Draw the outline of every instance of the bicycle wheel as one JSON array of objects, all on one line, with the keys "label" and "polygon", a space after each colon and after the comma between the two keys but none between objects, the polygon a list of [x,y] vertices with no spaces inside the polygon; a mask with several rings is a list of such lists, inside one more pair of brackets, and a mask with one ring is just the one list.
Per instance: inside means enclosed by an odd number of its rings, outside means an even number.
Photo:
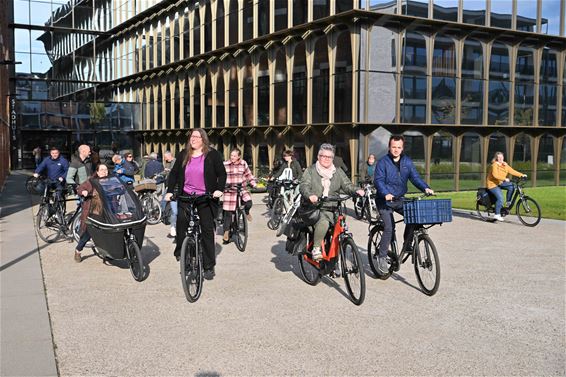
[{"label": "bicycle wheel", "polygon": [[199,298],[201,294],[203,281],[202,258],[198,244],[193,237],[189,236],[184,239],[181,249],[180,264],[180,269],[183,289],[187,300],[190,302],[196,302]]},{"label": "bicycle wheel", "polygon": [[275,201],[272,208],[271,213],[270,219],[267,224],[269,228],[273,230],[277,230],[279,228],[281,220],[284,215],[285,211],[285,208],[283,200],[280,196]]},{"label": "bicycle wheel", "polygon": [[420,235],[417,242],[415,252],[414,268],[419,285],[425,294],[431,296],[437,292],[440,281],[440,267],[436,247],[428,235]]},{"label": "bicycle wheel", "polygon": [[[310,285],[316,285],[320,282],[321,276],[319,270],[313,263],[311,258],[312,258],[311,252],[305,249],[303,253],[298,250],[298,259],[302,277],[305,282]],[[304,244],[306,249],[311,241],[312,234],[306,232],[307,238]]]},{"label": "bicycle wheel", "polygon": [[243,210],[237,210],[235,216],[236,218],[231,225],[235,228],[233,234],[236,236],[235,241],[236,247],[242,252],[244,252],[247,244],[248,232],[248,226],[247,219]]},{"label": "bicycle wheel", "polygon": [[38,178],[35,178],[33,175],[29,177],[28,178],[26,181],[26,190],[27,190],[29,194],[37,194],[37,193],[34,188]]},{"label": "bicycle wheel", "polygon": [[145,195],[142,200],[142,206],[144,214],[146,215],[147,221],[150,225],[154,225],[160,222],[161,216],[161,207],[159,202],[154,196],[150,195]]},{"label": "bicycle wheel", "polygon": [[516,214],[521,222],[522,223],[527,226],[532,227],[536,226],[540,222],[541,218],[541,212],[540,207],[537,202],[533,199],[527,196],[522,196],[524,197],[520,198],[516,206]]},{"label": "bicycle wheel", "polygon": [[39,236],[43,241],[48,243],[52,243],[56,241],[60,238],[62,232],[61,227],[57,220],[57,216],[56,213],[50,214],[50,204],[46,204],[40,206],[39,210],[36,216],[36,231]]},{"label": "bicycle wheel", "polygon": [[385,280],[389,278],[393,272],[399,270],[399,265],[397,255],[393,249],[393,245],[391,245],[391,249],[388,253],[388,260],[390,264],[389,272],[385,274],[380,273],[378,269],[378,256],[379,244],[381,240],[383,232],[383,226],[380,224],[375,226],[371,229],[370,234],[368,239],[367,254],[370,267],[375,276],[380,279]]},{"label": "bicycle wheel", "polygon": [[134,240],[127,240],[126,245],[128,249],[128,253],[129,265],[131,273],[134,279],[139,282],[143,281],[146,277],[145,274],[142,256],[141,255],[141,251],[136,241]]},{"label": "bicycle wheel", "polygon": [[342,268],[343,277],[352,302],[356,305],[361,305],[365,298],[365,275],[358,249],[352,238],[347,237],[343,239],[340,245]]},{"label": "bicycle wheel", "polygon": [[476,202],[476,211],[479,217],[484,221],[489,221],[493,219],[494,212],[493,211],[493,207],[486,207],[482,205],[478,202]]},{"label": "bicycle wheel", "polygon": [[[77,213],[72,216],[74,216],[73,220],[71,224],[71,229],[73,237],[74,240],[78,243],[80,239],[81,234],[80,230],[81,226],[81,220],[82,208],[79,207],[77,210]],[[91,248],[95,246],[92,240],[89,240],[85,245],[85,247]]]}]

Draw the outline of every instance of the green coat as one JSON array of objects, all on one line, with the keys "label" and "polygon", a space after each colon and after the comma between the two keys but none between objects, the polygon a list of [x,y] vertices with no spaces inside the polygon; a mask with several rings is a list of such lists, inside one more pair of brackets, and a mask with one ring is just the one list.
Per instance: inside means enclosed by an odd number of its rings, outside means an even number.
[{"label": "green coat", "polygon": [[[304,172],[301,179],[299,189],[303,197],[307,198],[312,195],[316,195],[317,197],[321,197],[323,193],[322,178],[316,170],[316,163],[307,168]],[[358,188],[351,182],[342,169],[337,168],[336,171],[331,179],[331,183],[329,191],[329,196],[335,196],[340,193],[353,195]]]}]

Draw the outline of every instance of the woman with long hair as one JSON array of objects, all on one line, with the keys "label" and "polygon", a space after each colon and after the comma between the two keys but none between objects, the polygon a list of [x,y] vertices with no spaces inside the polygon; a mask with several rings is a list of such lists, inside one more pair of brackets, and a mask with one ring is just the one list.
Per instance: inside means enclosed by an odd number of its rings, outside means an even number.
[{"label": "woman with long hair", "polygon": [[[179,153],[169,175],[165,200],[169,201],[174,193],[181,195],[199,195],[210,194],[216,199],[222,196],[227,177],[221,154],[211,147],[207,134],[203,129],[193,129],[187,141],[186,148]],[[214,268],[216,263],[214,232],[214,222],[218,209],[217,200],[197,201],[197,208],[200,220],[203,244],[203,258],[204,276],[207,280],[211,280],[215,274]],[[186,216],[186,203],[178,202],[179,208],[176,225],[176,245],[174,253],[177,260],[179,259],[181,246],[185,237],[188,226],[188,220]]]},{"label": "woman with long hair", "polygon": [[495,212],[494,219],[498,221],[504,221],[504,219],[501,215],[501,210],[504,205],[502,189],[507,191],[506,200],[507,198],[507,203],[511,201],[514,191],[514,186],[507,177],[510,174],[517,177],[526,177],[526,175],[515,170],[504,161],[504,153],[497,151],[499,152],[495,152],[494,156],[491,162],[491,166],[488,172],[487,179],[487,188],[491,193],[495,195],[497,199],[495,207]]}]

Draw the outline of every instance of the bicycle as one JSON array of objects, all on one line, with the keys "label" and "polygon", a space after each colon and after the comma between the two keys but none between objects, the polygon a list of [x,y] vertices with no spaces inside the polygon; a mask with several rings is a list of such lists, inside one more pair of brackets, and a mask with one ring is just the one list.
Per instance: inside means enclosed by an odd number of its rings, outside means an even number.
[{"label": "bicycle", "polygon": [[203,277],[203,257],[201,237],[200,220],[198,213],[196,204],[203,200],[213,200],[212,195],[206,194],[201,196],[193,195],[189,195],[173,196],[171,200],[175,200],[187,203],[187,207],[184,208],[189,224],[181,247],[180,256],[180,271],[183,289],[187,300],[192,303],[197,301],[202,293]]},{"label": "bicycle", "polygon": [[279,227],[282,219],[291,207],[296,198],[300,196],[299,189],[299,182],[296,180],[284,180],[279,183],[280,190],[279,194],[275,200],[271,209],[270,218],[267,224],[269,229],[273,230],[277,230]]},{"label": "bicycle", "polygon": [[69,231],[77,243],[80,238],[80,220],[82,209],[80,205],[69,217],[66,213],[66,201],[65,197],[66,193],[72,191],[72,188],[68,188],[60,194],[64,197],[58,199],[55,190],[50,188],[50,182],[46,182],[39,207],[35,222],[37,235],[46,243],[52,243],[57,241],[61,238],[63,234],[67,236]]},{"label": "bicycle", "polygon": [[378,212],[375,200],[376,196],[376,191],[374,186],[370,181],[366,181],[359,185],[365,191],[365,195],[361,197],[354,198],[354,209],[355,215],[358,220],[366,219],[369,223],[373,221],[377,221],[379,217],[379,212]]},{"label": "bicycle", "polygon": [[[424,294],[431,296],[438,291],[440,280],[440,268],[437,250],[427,231],[432,226],[451,221],[451,207],[450,200],[445,199],[435,200],[421,200],[425,195],[410,199],[402,198],[405,217],[395,223],[403,222],[408,225],[415,225],[411,247],[407,250],[406,246],[399,251],[394,227],[391,242],[387,257],[390,266],[387,275],[379,272],[377,264],[379,244],[384,230],[384,224],[382,218],[370,225],[367,252],[370,267],[375,276],[383,280],[388,279],[392,273],[400,271],[400,265],[405,263],[410,256],[414,268],[418,283]],[[414,209],[419,206],[423,208],[418,209],[419,213]]]},{"label": "bicycle", "polygon": [[322,249],[322,260],[318,262],[312,259],[314,225],[300,226],[297,237],[298,245],[294,248],[301,250],[297,255],[303,280],[310,285],[317,285],[323,276],[334,278],[343,277],[351,301],[356,305],[361,305],[365,298],[365,276],[359,252],[352,235],[348,230],[342,204],[345,201],[351,198],[350,196],[320,198],[316,206],[320,209],[324,203],[334,203],[338,204],[336,211],[337,218],[334,225],[330,227],[326,235]]},{"label": "bicycle", "polygon": [[244,252],[247,244],[248,236],[248,224],[247,219],[242,200],[242,192],[243,188],[242,184],[235,184],[231,185],[227,185],[226,188],[227,190],[231,190],[235,189],[237,194],[236,199],[236,206],[235,211],[231,211],[231,215],[232,219],[230,227],[229,235],[229,239],[235,238],[235,244],[239,251]]},{"label": "bicycle", "polygon": [[[501,208],[501,216],[504,217],[511,213],[514,205],[515,207],[515,212],[521,223],[526,226],[532,227],[537,226],[541,219],[541,210],[539,204],[533,199],[525,194],[524,189],[526,178],[513,178],[511,181],[515,189],[510,204]],[[495,215],[495,205],[496,197],[487,190],[488,194],[489,202],[487,206],[482,203],[482,198],[478,197],[476,201],[476,212],[481,219],[485,221],[491,221],[490,216]]]},{"label": "bicycle", "polygon": [[148,224],[153,225],[157,224],[161,221],[162,213],[161,204],[158,198],[157,192],[158,186],[154,179],[150,181],[146,181],[135,186],[134,187],[135,192],[138,193],[139,197],[142,207],[144,213]]}]

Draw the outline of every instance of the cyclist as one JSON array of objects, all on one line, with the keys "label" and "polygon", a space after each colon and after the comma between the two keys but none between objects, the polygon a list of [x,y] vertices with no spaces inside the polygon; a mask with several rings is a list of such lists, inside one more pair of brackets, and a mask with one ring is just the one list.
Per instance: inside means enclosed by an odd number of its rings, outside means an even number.
[{"label": "cyclist", "polygon": [[62,192],[64,187],[65,181],[69,167],[69,162],[60,154],[60,150],[56,147],[51,147],[50,152],[50,157],[44,159],[35,170],[33,175],[37,178],[46,169],[50,187],[55,189],[57,201],[62,199]]},{"label": "cyclist", "polygon": [[109,170],[105,164],[99,164],[96,169],[95,173],[87,180],[78,187],[77,191],[81,196],[86,197],[91,196],[92,198],[84,201],[82,205],[83,209],[80,220],[81,225],[80,230],[81,236],[75,249],[74,260],[79,264],[82,260],[81,253],[84,247],[91,237],[86,226],[86,221],[89,214],[90,213],[91,203],[96,203],[100,208],[102,205],[99,197],[98,199],[97,194],[92,185],[92,180],[97,179],[105,178],[108,176]]},{"label": "cyclist", "polygon": [[[418,173],[412,161],[407,155],[403,154],[404,142],[404,137],[400,135],[392,135],[389,140],[389,153],[378,161],[376,168],[374,179],[374,184],[377,190],[376,203],[380,214],[384,224],[384,229],[382,238],[379,244],[378,261],[378,268],[381,273],[386,274],[390,271],[387,261],[387,255],[395,224],[393,217],[393,211],[403,214],[403,210],[402,199],[408,190],[407,183],[410,180],[416,187],[422,191],[432,195],[434,192],[422,179]],[[403,248],[406,250],[411,245],[413,236],[413,230],[414,226],[406,224],[404,234],[404,243]]]},{"label": "cyclist", "polygon": [[[294,158],[294,154],[292,150],[285,150],[283,153],[283,161],[276,172],[275,172],[272,179],[287,179],[291,180],[296,179],[300,179],[302,175],[302,169],[300,163]],[[289,168],[291,170],[285,170]]]},{"label": "cyclist", "polygon": [[361,164],[359,169],[360,179],[361,182],[373,182],[373,180],[376,164],[376,159],[374,154],[369,154],[367,160]]},{"label": "cyclist", "polygon": [[487,177],[487,187],[490,192],[496,196],[495,212],[494,219],[498,221],[504,221],[504,219],[501,215],[501,208],[504,206],[502,188],[507,191],[506,200],[506,205],[511,201],[514,191],[514,186],[507,177],[508,174],[518,177],[526,177],[528,176],[515,170],[504,161],[504,154],[501,152],[495,152]]},{"label": "cyclist", "polygon": [[[246,161],[241,159],[241,151],[235,148],[231,151],[229,160],[224,162],[224,166],[227,174],[227,185],[234,185],[241,184],[244,186],[248,181],[254,188],[256,185],[256,180],[253,176]],[[223,202],[224,218],[223,227],[224,231],[223,238],[223,244],[229,244],[229,234],[233,212],[236,210],[237,198],[237,192],[233,189],[229,189],[224,192]],[[241,200],[244,205],[244,209],[248,221],[252,221],[250,210],[252,206],[252,202],[250,194],[244,189],[241,192]]]},{"label": "cyclist", "polygon": [[85,182],[92,174],[92,163],[90,157],[91,150],[88,145],[83,144],[78,147],[78,156],[72,156],[71,162],[66,176],[66,183],[74,185],[79,185]]},{"label": "cyclist", "polygon": [[[221,198],[226,182],[226,173],[221,154],[211,147],[207,134],[203,129],[196,129],[191,132],[185,149],[180,152],[169,175],[167,187],[166,201],[170,200],[174,192],[188,194],[204,195],[206,193],[212,193],[213,198]],[[197,209],[200,219],[200,226],[202,234],[204,278],[210,280],[214,278],[215,274],[214,268],[216,263],[214,231],[215,227],[214,221],[218,210],[217,201],[197,201]],[[185,210],[186,204],[180,201],[178,204],[183,210],[178,214],[176,226],[177,234],[174,254],[178,261],[180,255],[180,251],[188,226],[188,221]]]},{"label": "cyclist", "polygon": [[[320,146],[317,162],[305,170],[300,183],[299,188],[301,195],[312,203],[316,203],[321,197],[335,196],[338,192],[344,192],[352,195],[357,193],[358,195],[363,196],[365,191],[357,188],[348,178],[342,169],[335,167],[333,161],[335,154],[335,148],[330,144],[325,143]],[[314,227],[314,239],[312,255],[313,260],[317,261],[322,259],[321,245],[330,226],[334,224],[335,220],[335,209],[329,207],[325,207],[320,209],[320,217]]]},{"label": "cyclist", "polygon": [[[171,226],[169,236],[175,239],[176,235],[176,230],[175,226],[178,212],[177,201],[170,201],[171,214],[169,220]],[[163,155],[163,163],[165,175],[165,179],[166,183],[169,174],[176,160],[170,151],[166,151]],[[165,195],[164,195],[161,203],[163,213],[165,210],[166,204],[165,199]]]}]

